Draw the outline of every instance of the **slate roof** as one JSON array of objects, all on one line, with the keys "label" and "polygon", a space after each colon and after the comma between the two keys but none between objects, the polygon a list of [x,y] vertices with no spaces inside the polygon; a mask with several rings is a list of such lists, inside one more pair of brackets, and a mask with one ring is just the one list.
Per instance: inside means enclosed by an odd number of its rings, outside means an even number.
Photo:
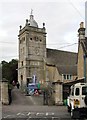
[{"label": "slate roof", "polygon": [[77,65],[71,65],[73,66],[67,65],[63,66],[58,66],[57,68],[60,74],[66,74],[77,75]]},{"label": "slate roof", "polygon": [[70,74],[77,75],[77,63],[76,65],[77,61],[77,53],[64,51],[53,49],[48,49],[47,47],[47,63],[49,64],[56,65],[58,70],[60,74]]}]

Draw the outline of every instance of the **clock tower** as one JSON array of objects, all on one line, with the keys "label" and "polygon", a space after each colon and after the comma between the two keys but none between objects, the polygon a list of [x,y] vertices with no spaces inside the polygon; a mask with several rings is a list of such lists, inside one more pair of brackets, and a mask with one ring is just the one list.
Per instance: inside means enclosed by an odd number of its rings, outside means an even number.
[{"label": "clock tower", "polygon": [[20,83],[21,87],[23,87],[27,85],[31,80],[34,75],[35,77],[37,82],[40,82],[45,80],[45,69],[44,69],[46,54],[46,34],[45,23],[43,23],[43,27],[41,28],[39,28],[37,23],[34,19],[34,17],[31,11],[30,18],[31,19],[26,19],[26,23],[24,27],[20,26],[19,35],[18,34],[19,42],[19,55],[18,72],[18,79]]}]

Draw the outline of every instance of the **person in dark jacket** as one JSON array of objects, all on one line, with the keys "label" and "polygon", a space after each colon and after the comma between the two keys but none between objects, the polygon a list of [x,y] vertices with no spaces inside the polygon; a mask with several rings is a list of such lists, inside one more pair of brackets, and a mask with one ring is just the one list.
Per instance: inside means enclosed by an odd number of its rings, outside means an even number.
[{"label": "person in dark jacket", "polygon": [[20,85],[19,82],[17,82],[17,86],[18,90]]}]

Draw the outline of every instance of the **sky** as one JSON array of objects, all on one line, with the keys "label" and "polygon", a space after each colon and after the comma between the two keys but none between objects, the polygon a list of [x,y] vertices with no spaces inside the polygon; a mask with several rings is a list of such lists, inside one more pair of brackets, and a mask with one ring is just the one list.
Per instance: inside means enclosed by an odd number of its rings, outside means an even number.
[{"label": "sky", "polygon": [[85,29],[86,27],[85,33],[86,38],[87,36],[87,0],[85,3]]},{"label": "sky", "polygon": [[46,41],[47,44],[46,47],[49,48],[67,51],[74,52],[78,52],[78,31],[80,24],[81,21],[85,22],[85,2],[86,0],[45,0],[4,0],[0,0],[0,42],[0,61],[5,60],[5,61],[9,61],[12,59],[18,59],[18,41],[19,27],[21,24],[24,28],[26,20],[30,18],[31,9],[33,9],[33,13],[35,21],[37,22],[39,27],[42,28],[43,26],[43,21],[45,24],[47,34]]}]

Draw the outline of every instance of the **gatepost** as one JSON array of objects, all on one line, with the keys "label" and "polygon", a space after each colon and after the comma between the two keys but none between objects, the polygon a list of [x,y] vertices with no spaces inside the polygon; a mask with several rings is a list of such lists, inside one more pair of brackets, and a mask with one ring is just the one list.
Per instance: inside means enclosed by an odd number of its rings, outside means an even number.
[{"label": "gatepost", "polygon": [[8,91],[8,80],[7,80],[4,78],[1,82],[1,100],[2,104],[7,105],[9,104],[9,100]]},{"label": "gatepost", "polygon": [[62,82],[59,80],[55,82],[53,82],[55,91],[54,96],[55,105],[63,105],[63,95],[62,97],[63,91],[63,87],[62,89],[63,85],[62,87]]}]

